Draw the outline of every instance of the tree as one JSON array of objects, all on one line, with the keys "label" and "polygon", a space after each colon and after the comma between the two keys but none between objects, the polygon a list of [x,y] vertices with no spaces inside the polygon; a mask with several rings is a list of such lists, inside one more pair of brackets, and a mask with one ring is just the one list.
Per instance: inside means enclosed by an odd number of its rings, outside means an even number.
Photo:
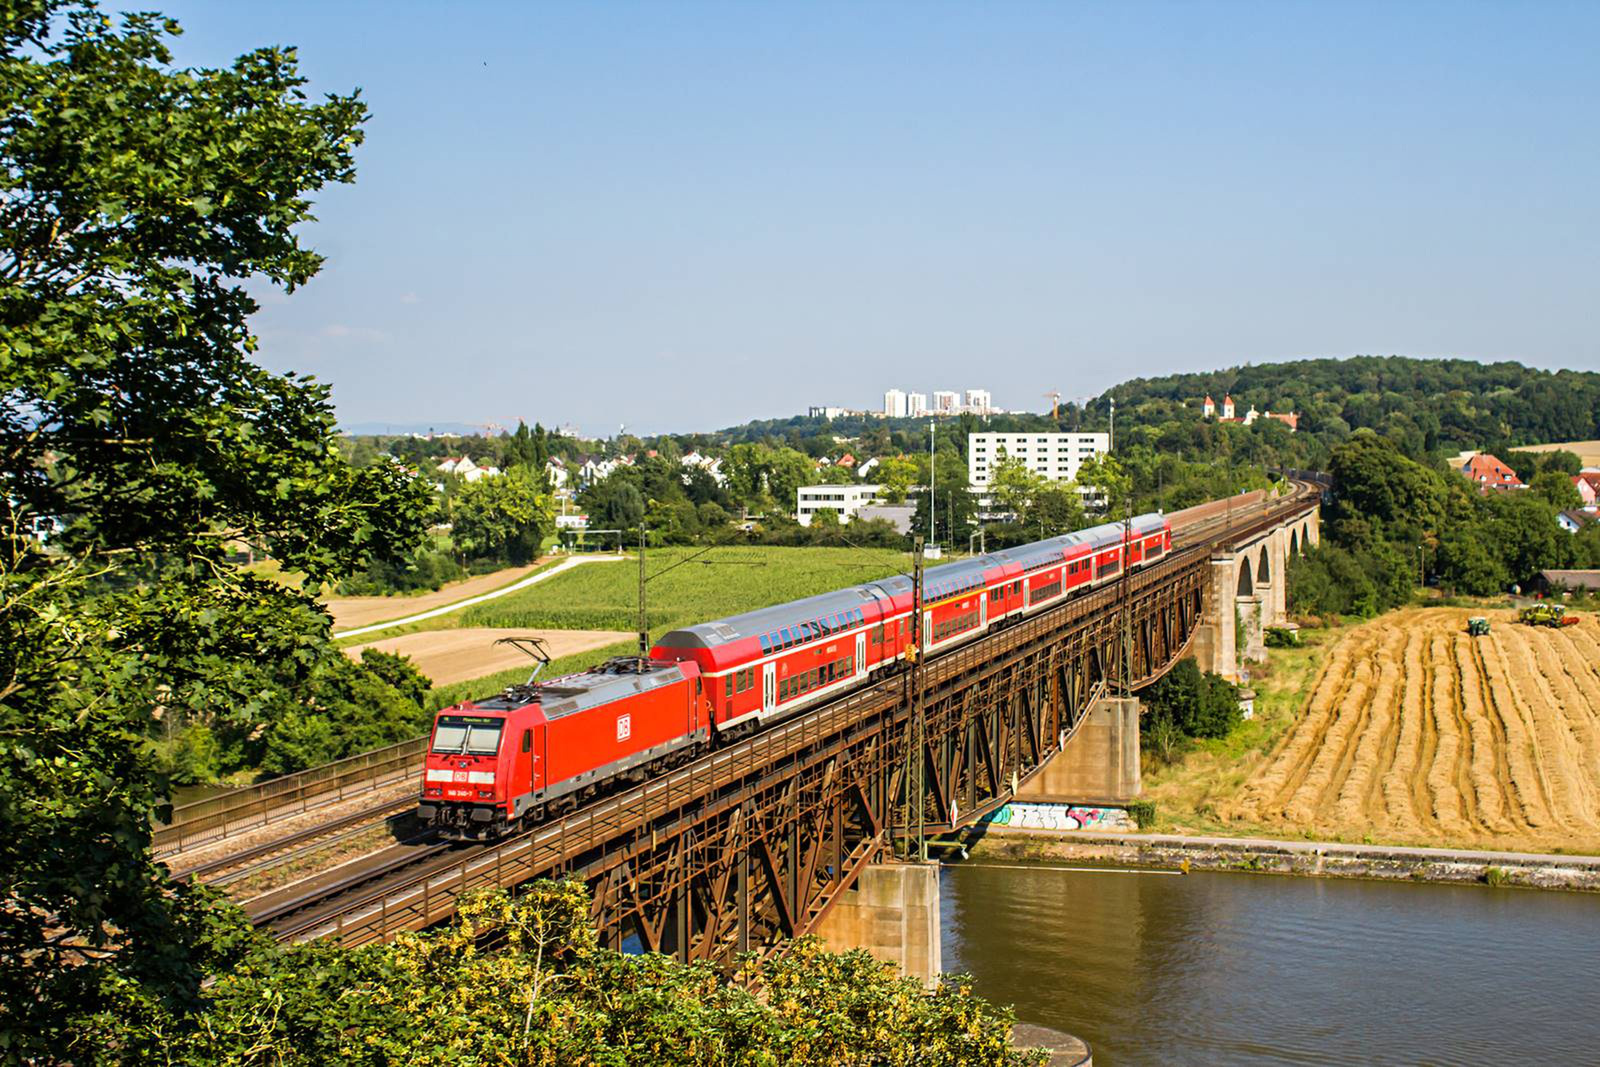
[{"label": "tree", "polygon": [[1081,464],[1076,480],[1077,484],[1090,489],[1094,498],[1100,502],[1110,516],[1120,516],[1123,510],[1131,500],[1132,480],[1114,456],[1108,455],[1092,456]]},{"label": "tree", "polygon": [[1579,492],[1570,475],[1558,470],[1545,470],[1533,476],[1529,484],[1529,491],[1541,498],[1552,508],[1559,511],[1578,508],[1583,504]]},{"label": "tree", "polygon": [[512,433],[507,441],[503,465],[507,470],[522,466],[542,473],[544,464],[540,454],[539,443],[524,422],[519,420],[517,429]]},{"label": "tree", "polygon": [[877,469],[877,480],[880,486],[878,497],[888,503],[897,505],[903,503],[912,486],[916,483],[918,467],[915,461],[904,455],[881,460]]},{"label": "tree", "polygon": [[997,509],[1019,517],[1033,506],[1034,501],[1047,484],[1047,480],[1031,471],[1022,461],[1008,456],[1001,456],[996,462],[990,475],[989,492]]},{"label": "tree", "polygon": [[[1241,721],[1237,687],[1219,675],[1201,672],[1193,659],[1186,658],[1175,664],[1167,674],[1138,694],[1147,711],[1148,730],[1154,742],[1171,751],[1172,747],[1170,731],[1197,738],[1225,738]],[[1165,735],[1160,724],[1170,724]]]},{"label": "tree", "polygon": [[[307,594],[239,572],[225,561],[230,542],[262,544],[311,588],[380,559],[401,558],[420,537],[428,508],[428,489],[390,461],[354,468],[340,458],[326,386],[256,366],[244,279],[292,290],[312,279],[322,261],[296,235],[320,187],[350,180],[365,107],[352,95],[307,102],[293,51],[262,48],[225,69],[173,70],[166,44],[177,26],[148,13],[110,20],[85,1],[38,0],[9,4],[0,17],[0,567],[0,809],[12,837],[0,863],[9,905],[0,911],[0,1026],[10,1058],[92,1060],[104,1050],[61,1051],[88,1020],[134,998],[180,1015],[197,1005],[200,979],[243,940],[237,917],[202,890],[171,885],[150,856],[150,824],[166,793],[150,741],[171,718],[210,713],[230,728],[293,703],[270,670],[301,677],[331,652],[327,617]],[[35,517],[63,521],[67,530],[45,550],[26,534]]]},{"label": "tree", "polygon": [[767,487],[774,502],[785,514],[793,514],[797,507],[798,489],[812,483],[815,472],[811,461],[805,454],[790,448],[778,449],[771,455],[767,476]]},{"label": "tree", "polygon": [[632,531],[637,529],[645,516],[646,506],[643,496],[632,483],[624,479],[612,476],[586,488],[579,499],[589,514],[591,529]]},{"label": "tree", "polygon": [[1047,482],[1038,491],[1022,516],[1023,524],[1028,528],[1038,530],[1043,538],[1053,537],[1083,528],[1086,524],[1085,512],[1081,495],[1073,485],[1051,482]]},{"label": "tree", "polygon": [[461,487],[454,499],[451,536],[464,557],[503,560],[518,566],[537,557],[544,538],[554,527],[551,499],[543,490],[541,477],[526,466],[517,466],[496,477],[485,477]]}]

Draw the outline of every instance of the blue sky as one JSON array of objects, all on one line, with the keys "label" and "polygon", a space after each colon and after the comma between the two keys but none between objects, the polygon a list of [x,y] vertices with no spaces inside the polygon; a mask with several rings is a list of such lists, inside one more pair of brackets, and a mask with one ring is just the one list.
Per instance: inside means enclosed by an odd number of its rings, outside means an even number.
[{"label": "blue sky", "polygon": [[1047,389],[1083,397],[1128,377],[1326,354],[1448,355],[1600,370],[1600,3],[726,4],[212,3],[161,3],[185,25],[180,61],[216,65],[260,43],[296,44],[316,90],[361,89],[373,112],[355,186],[324,193],[310,237],[330,263],[306,290],[266,302],[256,321],[266,363],[329,380],[346,423],[574,422],[590,432],[708,429],[821,405],[879,406],[883,390],[988,387],[1002,407],[1041,409]]}]

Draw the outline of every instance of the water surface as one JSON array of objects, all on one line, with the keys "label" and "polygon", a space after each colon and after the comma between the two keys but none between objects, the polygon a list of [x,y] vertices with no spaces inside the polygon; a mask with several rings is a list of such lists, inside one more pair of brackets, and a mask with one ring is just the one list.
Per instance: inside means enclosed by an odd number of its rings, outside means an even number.
[{"label": "water surface", "polygon": [[1488,1063],[1600,1063],[1600,897],[1573,893],[1215,873],[1121,873],[967,864],[942,871],[944,969],[972,972],[981,995],[1015,1005],[1019,1019],[1071,1032],[1091,1042],[1097,1067],[1136,1064]]}]

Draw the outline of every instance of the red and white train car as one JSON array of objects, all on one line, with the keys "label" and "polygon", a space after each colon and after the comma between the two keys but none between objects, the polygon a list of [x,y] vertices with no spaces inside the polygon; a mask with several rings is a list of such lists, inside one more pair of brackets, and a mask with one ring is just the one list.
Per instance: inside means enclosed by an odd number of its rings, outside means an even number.
[{"label": "red and white train car", "polygon": [[633,658],[614,660],[594,670],[508,691],[490,700],[459,704],[438,713],[426,763],[419,817],[458,837],[489,837],[542,818],[547,810],[569,807],[612,782],[639,780],[725,740],[746,734],[864,684],[877,672],[899,668],[915,643],[912,627],[920,624],[924,653],[933,655],[1012,621],[1056,606],[1083,590],[1116,580],[1126,567],[1141,567],[1171,551],[1171,525],[1158,513],[1106,525],[926,570],[921,618],[917,620],[912,578],[902,575],[670,632],[655,647],[642,673]]}]

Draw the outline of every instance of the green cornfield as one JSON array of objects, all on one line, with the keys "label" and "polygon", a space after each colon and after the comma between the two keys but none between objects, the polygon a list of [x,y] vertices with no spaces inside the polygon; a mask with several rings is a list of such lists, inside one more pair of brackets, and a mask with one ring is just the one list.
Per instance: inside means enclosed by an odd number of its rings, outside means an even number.
[{"label": "green cornfield", "polygon": [[[751,546],[718,548],[673,568],[697,550],[689,548],[663,548],[647,553],[647,574],[656,576],[647,585],[648,625],[653,637],[673,628],[721,618],[910,570],[908,554],[887,549],[809,548]],[[631,561],[585,564],[517,593],[466,610],[458,625],[505,628],[637,630],[638,563]]]}]

